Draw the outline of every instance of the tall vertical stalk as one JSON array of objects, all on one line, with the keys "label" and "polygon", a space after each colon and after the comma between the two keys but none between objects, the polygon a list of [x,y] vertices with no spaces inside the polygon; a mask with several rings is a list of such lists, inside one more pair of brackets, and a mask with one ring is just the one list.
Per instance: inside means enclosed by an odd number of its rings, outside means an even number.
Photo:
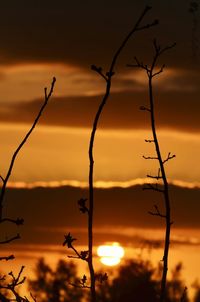
[{"label": "tall vertical stalk", "polygon": [[[140,24],[144,17],[151,8],[152,7],[146,6],[132,29],[125,38],[122,42],[117,50],[114,54],[111,61],[110,67],[108,71],[104,73],[102,67],[98,67],[94,65],[91,66],[91,69],[101,76],[106,83],[105,88],[105,93],[103,96],[97,111],[93,122],[92,129],[90,137],[88,155],[89,153],[89,202],[87,207],[86,203],[87,199],[81,198],[78,202],[79,208],[82,213],[86,213],[88,216],[88,250],[79,252],[74,246],[73,242],[76,240],[70,233],[64,236],[65,238],[63,245],[73,250],[76,256],[67,256],[73,258],[77,258],[86,261],[88,265],[90,277],[90,285],[87,285],[87,277],[84,275],[82,279],[79,280],[79,284],[71,284],[83,288],[90,288],[90,302],[96,302],[96,293],[95,284],[99,276],[95,275],[93,263],[93,224],[94,202],[94,181],[93,177],[94,171],[94,155],[93,155],[95,139],[96,134],[100,117],[106,104],[110,94],[113,74],[115,74],[114,70],[119,56],[129,40],[136,32],[150,28],[153,26],[158,24],[158,21],[156,20],[149,24],[141,25]],[[107,274],[101,276],[101,281],[106,279]]]},{"label": "tall vertical stalk", "polygon": [[155,54],[152,63],[149,67],[141,62],[135,57],[136,64],[127,66],[132,67],[137,67],[141,68],[145,70],[148,77],[149,104],[149,108],[143,106],[139,109],[148,111],[150,114],[151,126],[153,138],[154,139],[145,141],[149,143],[154,143],[156,153],[156,157],[151,157],[142,156],[146,159],[154,160],[158,160],[159,166],[158,174],[154,176],[148,175],[146,176],[152,179],[162,180],[163,188],[161,189],[156,185],[149,184],[143,189],[147,189],[157,191],[163,194],[165,209],[165,214],[161,213],[157,205],[155,205],[155,212],[148,212],[152,215],[158,216],[165,219],[165,239],[164,243],[163,264],[161,283],[160,298],[160,302],[164,302],[166,294],[166,285],[168,266],[168,258],[170,242],[171,220],[171,214],[169,192],[169,186],[166,174],[165,167],[165,163],[171,159],[175,157],[175,155],[168,154],[167,158],[163,160],[157,135],[155,117],[154,101],[153,86],[153,78],[163,72],[165,66],[163,65],[160,70],[156,71],[155,70],[158,58],[165,52],[175,46],[175,44],[162,48],[157,44],[156,40],[154,40],[154,44]]},{"label": "tall vertical stalk", "polygon": [[93,223],[94,201],[94,187],[93,183],[94,183],[93,177],[94,167],[94,157],[93,153],[95,138],[99,120],[110,93],[112,81],[112,78],[114,74],[114,69],[118,58],[120,54],[130,38],[136,32],[148,28],[157,24],[157,20],[150,24],[147,24],[141,27],[140,24],[146,14],[151,8],[147,6],[142,13],[135,24],[133,28],[126,37],[121,44],[114,55],[110,65],[109,71],[104,74],[101,67],[97,67],[94,65],[91,66],[92,70],[96,71],[106,82],[106,86],[105,93],[100,104],[95,117],[90,138],[89,147],[89,197],[88,220],[88,265],[90,273],[90,278],[91,300],[92,302],[96,302],[95,281],[95,276],[93,264]]}]

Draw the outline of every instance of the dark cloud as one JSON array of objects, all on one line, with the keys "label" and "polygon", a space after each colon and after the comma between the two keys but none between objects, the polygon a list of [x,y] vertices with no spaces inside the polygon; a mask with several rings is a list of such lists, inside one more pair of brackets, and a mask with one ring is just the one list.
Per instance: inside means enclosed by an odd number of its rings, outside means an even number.
[{"label": "dark cloud", "polygon": [[[200,131],[199,115],[200,111],[199,93],[194,91],[178,91],[174,92],[158,90],[155,95],[155,101],[156,119],[158,127],[163,128],[170,128],[178,130],[193,131]],[[105,108],[100,121],[100,127],[112,129],[144,129],[149,127],[148,113],[138,110],[141,105],[148,106],[148,96],[147,91],[136,91],[134,92],[112,94]],[[43,124],[50,125],[80,127],[91,127],[96,111],[101,100],[101,96],[79,96],[75,97],[52,98],[49,103],[44,114],[40,121]],[[12,106],[2,105],[0,109],[0,120],[3,122],[31,123],[33,120],[41,105],[42,100],[36,100],[31,102],[16,104]]]},{"label": "dark cloud", "polygon": [[[78,210],[77,201],[82,197],[88,197],[88,190],[71,187],[61,187],[59,188],[46,188],[24,189],[9,189],[7,192],[6,211],[10,217],[23,217],[25,221],[25,227],[19,230],[23,239],[19,242],[24,243],[60,244],[62,242],[64,233],[68,233],[71,229],[85,227],[85,217]],[[133,237],[115,233],[112,233],[112,229],[121,227],[121,231],[125,227],[156,228],[164,227],[164,222],[147,213],[152,210],[155,200],[155,192],[147,192],[142,190],[142,186],[135,186],[125,189],[120,188],[102,189],[95,189],[95,228],[102,228],[102,234],[95,235],[95,245],[105,240],[105,234],[107,240],[120,241],[125,244],[135,241],[134,235]],[[171,186],[170,191],[172,199],[172,214],[175,228],[183,227],[192,228],[200,228],[199,214],[200,206],[199,202],[200,196],[200,189],[189,189]],[[85,244],[86,234],[81,234],[79,230],[75,235],[79,239],[78,244]],[[157,203],[161,211],[163,202],[162,197],[157,196]],[[63,229],[59,236],[55,229]],[[6,226],[6,232],[8,235],[10,226]],[[104,227],[109,228],[109,232],[105,233]],[[54,228],[52,232],[48,231],[52,229],[52,221]],[[40,209],[38,212],[34,209]]]},{"label": "dark cloud", "polygon": [[[0,57],[1,64],[10,64],[26,62],[57,62],[70,63],[87,68],[92,63],[107,65],[120,42],[131,28],[145,6],[146,1],[137,1],[125,0],[121,1],[111,0],[107,1],[103,0],[92,1],[92,0],[83,1],[79,0],[70,1],[62,0],[55,1],[51,0],[34,0],[24,1],[26,0],[14,1],[9,0],[1,3],[0,8],[0,34],[1,38]],[[187,66],[191,65],[191,45],[192,17],[188,10],[189,3],[185,0],[169,1],[155,1],[147,1],[154,7],[145,19],[143,23],[150,22],[156,18],[160,19],[160,25],[153,29],[147,30],[144,32],[137,33],[135,42],[131,41],[129,45],[122,55],[121,64],[127,63],[135,54],[140,55],[142,59],[149,59],[150,42],[155,36],[163,43],[170,43],[176,41],[177,45],[176,49],[170,57],[169,61],[170,65]]]}]

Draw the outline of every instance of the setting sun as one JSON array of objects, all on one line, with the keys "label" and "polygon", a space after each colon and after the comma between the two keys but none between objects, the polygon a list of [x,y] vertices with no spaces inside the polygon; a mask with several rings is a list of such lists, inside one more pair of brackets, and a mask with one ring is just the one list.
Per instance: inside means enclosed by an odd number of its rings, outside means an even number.
[{"label": "setting sun", "polygon": [[116,242],[108,244],[99,246],[97,250],[97,254],[100,258],[101,263],[108,266],[112,266],[116,265],[120,263],[121,259],[124,255],[124,251],[123,247],[120,246],[119,243]]}]

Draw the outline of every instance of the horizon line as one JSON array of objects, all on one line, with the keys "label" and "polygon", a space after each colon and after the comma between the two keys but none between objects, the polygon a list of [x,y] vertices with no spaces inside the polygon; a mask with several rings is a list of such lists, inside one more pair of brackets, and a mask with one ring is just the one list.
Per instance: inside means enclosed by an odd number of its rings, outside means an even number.
[{"label": "horizon line", "polygon": [[[20,181],[8,182],[8,188],[23,189],[31,189],[40,187],[45,188],[57,188],[67,186],[78,188],[88,188],[88,182],[86,181],[72,180],[62,180],[60,181],[38,181],[30,182]],[[94,181],[94,188],[102,189],[119,188],[124,188],[124,189],[139,185],[151,184],[156,182],[150,180],[149,178],[137,178],[135,179],[123,181],[108,181],[102,180]],[[170,185],[173,185],[178,187],[191,189],[200,188],[200,182],[185,181],[176,179],[176,180],[169,179],[168,181]]]}]

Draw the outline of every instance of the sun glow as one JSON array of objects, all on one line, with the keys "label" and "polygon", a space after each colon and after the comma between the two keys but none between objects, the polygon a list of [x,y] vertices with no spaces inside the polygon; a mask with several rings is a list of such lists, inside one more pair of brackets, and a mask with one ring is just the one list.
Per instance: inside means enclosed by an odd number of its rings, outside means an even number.
[{"label": "sun glow", "polygon": [[104,245],[98,247],[97,252],[97,254],[100,258],[101,263],[108,266],[113,266],[119,264],[124,255],[124,249],[116,242],[113,243]]}]

